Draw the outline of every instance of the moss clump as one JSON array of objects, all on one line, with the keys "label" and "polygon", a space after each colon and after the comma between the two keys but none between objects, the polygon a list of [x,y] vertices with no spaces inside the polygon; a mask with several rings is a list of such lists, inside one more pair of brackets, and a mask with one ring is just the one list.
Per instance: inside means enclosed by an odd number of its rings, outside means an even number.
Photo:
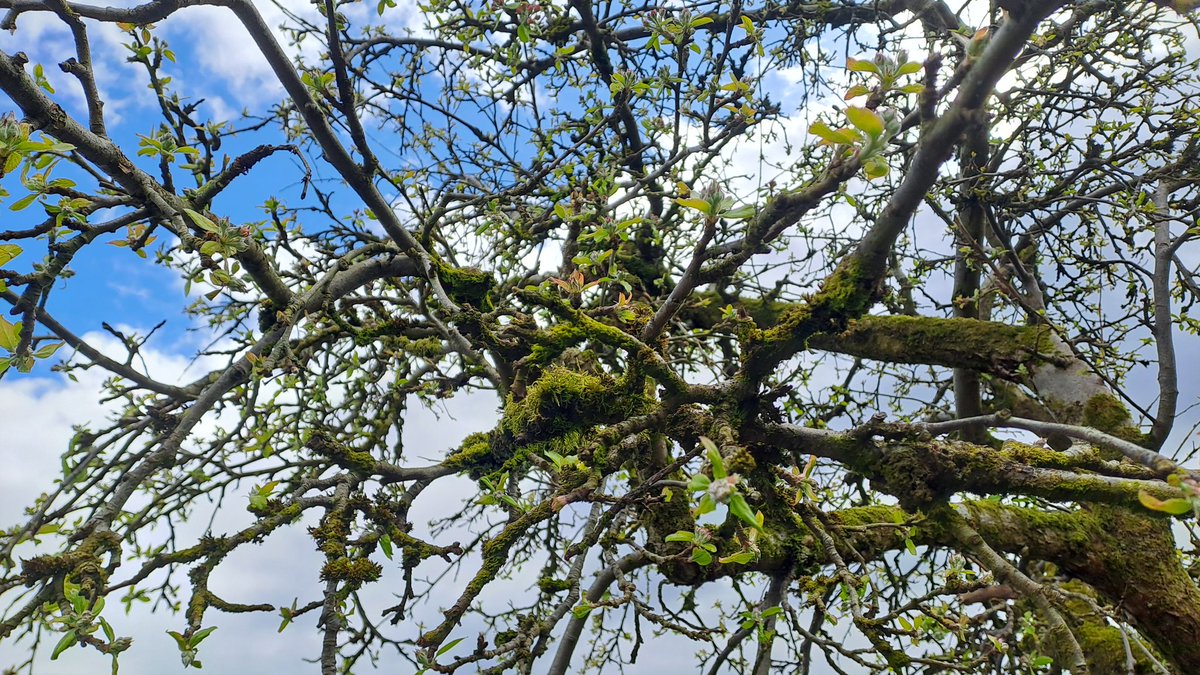
[{"label": "moss clump", "polygon": [[70,555],[40,555],[21,560],[21,571],[27,585],[31,585],[35,581],[52,577],[72,571],[76,563]]},{"label": "moss clump", "polygon": [[1085,424],[1096,429],[1139,444],[1144,440],[1143,436],[1137,428],[1133,426],[1130,415],[1126,407],[1115,397],[1106,393],[1093,396],[1085,403],[1083,412]]},{"label": "moss clump", "polygon": [[572,589],[572,584],[570,581],[564,579],[562,580],[549,577],[543,577],[538,580],[538,587],[543,593],[550,594],[555,594]]},{"label": "moss clump", "polygon": [[457,471],[470,469],[485,463],[488,456],[492,454],[492,434],[484,432],[477,432],[469,435],[465,438],[457,450],[450,454],[441,464],[447,468]]},{"label": "moss clump", "polygon": [[1066,454],[1049,448],[1035,446],[1010,440],[1003,442],[1000,449],[1001,454],[1020,464],[1042,468],[1072,469],[1094,463],[1098,456],[1091,453],[1075,454]]},{"label": "moss clump", "polygon": [[489,274],[476,268],[460,268],[450,265],[435,257],[433,261],[439,280],[450,299],[459,304],[468,304],[478,309],[491,309],[492,305],[489,294],[495,283],[494,278]]},{"label": "moss clump", "polygon": [[320,575],[322,581],[342,581],[357,587],[365,583],[376,581],[382,575],[382,567],[377,563],[365,558],[353,559],[343,556],[328,561],[322,568]]},{"label": "moss clump", "polygon": [[534,363],[544,365],[549,363],[574,345],[582,342],[588,338],[587,333],[583,326],[572,323],[557,324],[532,336],[538,342],[532,346],[530,351],[529,360]]},{"label": "moss clump", "polygon": [[306,444],[306,447],[318,455],[329,459],[336,465],[360,474],[369,475],[375,473],[377,463],[374,457],[368,452],[355,450],[335,439],[325,431],[316,431]]},{"label": "moss clump", "polygon": [[757,463],[753,455],[749,450],[742,446],[737,446],[724,458],[727,469],[730,473],[735,473],[743,475],[748,475],[754,472],[757,468]]},{"label": "moss clump", "polygon": [[613,419],[625,419],[643,409],[646,403],[644,395],[621,391],[612,377],[580,373],[559,367],[550,367],[538,380],[528,387],[525,398],[519,401],[509,399],[500,428],[516,437],[529,440],[549,438]]}]

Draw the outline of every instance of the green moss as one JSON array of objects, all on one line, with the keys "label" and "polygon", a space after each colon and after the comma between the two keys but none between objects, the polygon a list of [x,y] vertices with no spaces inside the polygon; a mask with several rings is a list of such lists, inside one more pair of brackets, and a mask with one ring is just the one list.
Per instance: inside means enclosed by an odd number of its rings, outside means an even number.
[{"label": "green moss", "polygon": [[27,585],[39,580],[67,574],[74,569],[75,562],[70,555],[40,555],[21,560],[21,571]]},{"label": "green moss", "polygon": [[876,300],[876,282],[863,272],[859,261],[852,256],[841,264],[826,280],[821,289],[805,303],[794,306],[783,314],[778,325],[767,330],[747,332],[748,345],[744,376],[751,381],[758,381],[773,369],[777,362],[806,347],[809,338],[818,333],[841,332],[849,320],[862,316]]},{"label": "green moss", "polygon": [[1046,447],[1035,446],[1010,440],[1002,443],[1000,450],[1002,455],[1018,463],[1041,468],[1048,468],[1071,469],[1086,465],[1099,457],[1090,453],[1069,455]]},{"label": "green moss", "polygon": [[324,581],[342,581],[354,587],[377,580],[382,575],[382,567],[377,563],[365,558],[352,559],[345,556],[341,556],[328,561],[321,569],[320,578]]},{"label": "green moss", "polygon": [[550,594],[554,594],[569,590],[572,586],[571,582],[567,580],[561,580],[548,577],[543,577],[538,580],[538,587],[543,593]]},{"label": "green moss", "polygon": [[831,513],[831,518],[844,527],[858,527],[878,525],[882,523],[897,523],[904,522],[906,514],[902,509],[892,506],[874,505],[842,509]]},{"label": "green moss", "polygon": [[477,432],[466,437],[457,450],[452,453],[442,462],[443,466],[456,472],[471,469],[485,462],[492,452],[492,434],[485,432]]},{"label": "green moss", "polygon": [[1104,393],[1092,397],[1085,404],[1083,413],[1085,424],[1096,429],[1133,442],[1140,443],[1144,440],[1139,430],[1133,426],[1130,415],[1126,407],[1115,397],[1110,394]]},{"label": "green moss", "polygon": [[[1068,580],[1059,585],[1070,593],[1059,595],[1057,601],[1062,609],[1082,652],[1085,656],[1093,673],[1126,673],[1126,640],[1121,629],[1107,624],[1106,618],[1094,610],[1092,603],[1084,599],[1085,596],[1095,602],[1102,603],[1101,599],[1093,588],[1077,580]],[[1156,672],[1152,663],[1139,648],[1132,651],[1135,660],[1133,673],[1139,674]],[[1065,662],[1067,645],[1059,645],[1051,642],[1052,651],[1061,653],[1062,657],[1055,660]]]},{"label": "green moss", "polygon": [[646,406],[645,396],[622,391],[613,378],[575,372],[561,367],[550,367],[538,380],[528,387],[525,397],[519,401],[509,399],[500,428],[517,438],[544,439],[613,419],[626,419]]},{"label": "green moss", "polygon": [[305,445],[308,448],[318,455],[328,458],[340,467],[366,475],[375,473],[377,461],[369,452],[354,450],[345,444],[335,439],[329,434],[323,431],[316,431]]},{"label": "green moss", "polygon": [[492,305],[489,294],[496,281],[491,275],[481,270],[474,268],[458,268],[448,264],[434,256],[433,262],[440,281],[448,296],[455,302],[461,304],[469,304],[478,309],[491,309]]},{"label": "green moss", "polygon": [[538,332],[533,338],[538,342],[532,346],[529,359],[535,363],[544,365],[550,362],[571,347],[582,342],[588,338],[587,333],[582,326],[575,324],[556,324],[548,329]]}]

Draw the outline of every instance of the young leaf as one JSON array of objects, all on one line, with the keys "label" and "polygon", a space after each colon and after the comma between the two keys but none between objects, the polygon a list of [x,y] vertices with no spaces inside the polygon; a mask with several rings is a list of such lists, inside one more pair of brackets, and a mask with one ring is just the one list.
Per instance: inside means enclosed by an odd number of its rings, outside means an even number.
[{"label": "young leaf", "polygon": [[711,214],[712,206],[707,200],[691,198],[678,198],[674,201],[681,206],[697,210],[707,215]]},{"label": "young leaf", "polygon": [[34,357],[41,359],[47,358],[53,355],[64,343],[62,342],[56,342],[44,345],[34,352]]},{"label": "young leaf", "polygon": [[453,649],[458,644],[466,638],[459,638],[449,642],[440,649],[435,655],[439,657],[447,653]]},{"label": "young leaf", "polygon": [[10,210],[15,211],[20,211],[26,208],[34,202],[40,195],[39,193],[32,193],[10,205]]},{"label": "young leaf", "polygon": [[757,518],[742,494],[734,494],[729,498],[728,505],[731,513],[740,520],[755,529],[759,530],[763,529]]},{"label": "young leaf", "polygon": [[850,145],[859,139],[857,133],[849,129],[843,129],[835,130],[831,128],[823,122],[815,122],[809,128],[808,132],[819,137],[827,144],[836,145]]},{"label": "young leaf", "polygon": [[849,88],[844,96],[844,100],[850,100],[857,97],[870,94],[870,89],[864,85],[860,84],[856,84]]},{"label": "young leaf", "polygon": [[870,180],[886,176],[890,171],[890,167],[882,157],[877,156],[873,156],[863,161],[863,167],[866,177]]},{"label": "young leaf", "polygon": [[879,71],[878,67],[874,62],[867,60],[860,60],[848,57],[846,66],[848,70],[855,72],[878,73]]},{"label": "young leaf", "polygon": [[884,123],[882,118],[875,112],[865,108],[855,107],[851,107],[846,110],[847,117],[854,126],[868,135],[873,138],[879,137],[884,131]]},{"label": "young leaf", "polygon": [[168,630],[167,633],[175,640],[180,651],[183,651],[187,649],[188,641],[182,634],[177,631]]},{"label": "young leaf", "polygon": [[77,640],[76,632],[71,630],[66,632],[56,645],[51,654],[51,660],[56,660],[61,653],[75,644]]},{"label": "young leaf", "polygon": [[718,480],[726,478],[727,474],[719,449],[713,441],[705,436],[701,436],[700,441],[706,451],[706,455],[712,467],[713,478]]},{"label": "young leaf", "polygon": [[22,252],[22,248],[20,246],[13,244],[0,244],[0,266],[3,266],[16,257]]},{"label": "young leaf", "polygon": [[185,208],[184,211],[198,228],[215,234],[219,234],[219,229],[214,222],[204,215],[192,209]]},{"label": "young leaf", "polygon": [[725,211],[719,214],[721,217],[729,219],[741,219],[753,216],[757,210],[755,206],[751,205],[746,205]]},{"label": "young leaf", "polygon": [[208,636],[217,629],[217,626],[210,626],[212,627],[205,628],[198,631],[192,635],[189,641],[189,646],[194,649],[196,647]]},{"label": "young leaf", "polygon": [[1189,500],[1180,498],[1174,498],[1166,500],[1160,500],[1144,491],[1139,489],[1138,496],[1140,503],[1148,509],[1173,515],[1183,515],[1192,512],[1192,506]]}]

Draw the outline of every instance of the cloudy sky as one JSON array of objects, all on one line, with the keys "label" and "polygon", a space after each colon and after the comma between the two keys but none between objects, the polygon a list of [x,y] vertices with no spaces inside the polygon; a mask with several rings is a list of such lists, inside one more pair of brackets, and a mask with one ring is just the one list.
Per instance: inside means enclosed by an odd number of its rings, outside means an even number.
[{"label": "cloudy sky", "polygon": [[[142,333],[164,319],[168,322],[142,350],[146,370],[164,382],[188,383],[204,372],[205,363],[189,362],[196,349],[208,341],[206,333],[179,313],[186,301],[181,280],[155,266],[142,264],[125,251],[102,246],[79,257],[73,266],[76,276],[57,290],[50,308],[56,318],[112,357],[124,353],[114,337],[100,330],[100,322]],[[97,401],[104,373],[84,372],[73,382],[41,365],[30,375],[9,374],[0,381],[0,411],[4,432],[0,447],[0,526],[21,522],[23,511],[60,471],[59,458],[77,425],[115,414]],[[168,41],[183,67],[170,70],[175,89],[185,97],[206,99],[200,110],[215,119],[235,118],[242,110],[259,111],[282,96],[282,89],[242,27],[226,10],[210,6],[186,9],[159,25],[156,34]],[[240,548],[212,575],[211,588],[223,598],[237,602],[266,602],[285,606],[319,597],[317,574],[323,560],[304,528],[294,527],[273,534],[263,545]],[[228,615],[211,611],[205,624],[219,626],[200,648],[205,672],[232,673],[311,671],[320,646],[315,613],[301,618],[279,634],[277,615]],[[105,101],[111,136],[128,149],[158,124],[157,105],[139,67],[125,62],[127,38],[114,26],[89,24],[99,88]],[[104,613],[119,634],[133,636],[135,647],[121,657],[121,672],[130,675],[182,672],[178,649],[166,631],[183,629],[183,619],[135,602],[128,616],[114,597]],[[439,409],[412,408],[405,424],[405,447],[427,449],[426,456],[439,457],[469,433],[494,427],[497,405],[493,397],[458,397]],[[0,49],[26,52],[33,63],[42,63],[59,102],[77,117],[84,114],[83,96],[76,83],[53,66],[74,52],[68,29],[48,12],[21,15],[16,33],[0,35]],[[465,478],[440,481],[419,500],[412,519],[417,525],[461,508],[475,487]],[[53,662],[47,658],[58,635],[45,635],[36,672],[63,675],[107,672],[108,659],[93,650],[72,648]],[[667,673],[697,647],[680,638],[657,640],[628,672]],[[451,575],[440,581],[432,603],[417,607],[414,620],[430,625],[441,619],[437,599],[453,602],[477,561],[466,560],[467,575]],[[262,202],[263,184],[252,175],[225,194],[221,206],[231,217]],[[523,593],[537,577],[532,572],[488,589],[480,601],[499,607]],[[394,564],[366,598],[376,611],[396,603],[388,581],[401,582]],[[0,669],[26,659],[31,642],[0,641]],[[215,519],[215,532],[230,531],[245,523],[247,515],[234,510]],[[402,6],[384,16],[393,27],[412,25],[417,13]],[[184,542],[201,533],[209,518],[203,513],[179,528]],[[282,22],[284,12],[269,2],[258,6],[271,27]],[[284,5],[300,15],[313,16],[311,3],[293,0]],[[380,664],[386,672],[403,672],[403,662],[393,656]],[[372,3],[348,6],[348,13],[373,13]],[[29,250],[12,265],[19,268],[39,256]],[[296,56],[312,61],[316,52],[301,45]],[[36,547],[28,542],[18,549],[18,557],[34,554]],[[468,622],[455,635],[473,635],[478,626]],[[264,189],[299,192],[298,186],[269,185]],[[418,576],[439,571],[436,563],[418,568]],[[270,159],[258,175],[271,175]],[[355,672],[371,672],[365,664]]]}]

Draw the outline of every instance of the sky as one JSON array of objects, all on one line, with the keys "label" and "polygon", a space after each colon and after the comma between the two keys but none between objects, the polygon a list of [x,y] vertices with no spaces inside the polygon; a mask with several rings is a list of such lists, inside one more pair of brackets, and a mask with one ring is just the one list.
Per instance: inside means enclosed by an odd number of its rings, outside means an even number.
[{"label": "sky", "polygon": [[[126,250],[95,246],[74,264],[77,276],[56,292],[51,310],[64,324],[113,357],[121,353],[116,339],[99,329],[101,320],[143,332],[164,319],[167,323],[142,352],[149,370],[165,381],[188,382],[204,372],[204,363],[190,363],[191,353],[209,337],[178,311],[185,299],[182,281],[162,269],[142,263]],[[104,376],[96,371],[81,373],[75,383],[41,366],[28,376],[11,373],[0,381],[0,463],[0,526],[13,524],[59,468],[59,457],[72,433],[71,426],[115,413],[96,397]],[[281,96],[281,88],[239,23],[220,7],[188,8],[159,26],[182,62],[201,66],[171,71],[181,95],[206,97],[203,109],[217,119],[231,118],[244,108],[258,111]],[[322,560],[303,528],[290,528],[272,535],[263,545],[238,550],[213,576],[212,589],[227,600],[289,605],[296,595],[314,597],[320,589],[313,573]],[[319,642],[311,614],[277,635],[277,619],[260,615],[224,615],[211,613],[218,630],[200,648],[207,673],[279,673],[314,668],[303,661],[317,657]],[[104,60],[98,75],[114,138],[126,148],[157,123],[155,103],[137,68],[123,61],[122,35],[112,26],[92,26],[93,51]],[[428,456],[439,456],[471,432],[492,429],[497,419],[497,400],[482,394],[454,398],[441,409],[412,408],[405,425],[405,446],[428,448]],[[136,604],[133,613],[107,612],[118,633],[135,637],[135,648],[122,657],[121,672],[132,675],[180,672],[178,649],[164,631],[182,628],[182,621]],[[79,114],[83,102],[73,82],[52,66],[70,50],[68,30],[48,13],[22,15],[16,34],[0,33],[0,50],[26,50],[32,61],[47,64],[47,74],[72,114]],[[269,179],[280,171],[295,172],[287,158],[268,160],[221,198],[219,209],[233,216],[250,217],[266,189],[297,196],[298,185],[272,185]],[[700,647],[678,637],[656,640],[628,674],[678,672],[679,657]],[[420,499],[414,522],[435,518],[442,509],[462,509],[463,495],[475,489],[467,480],[437,482],[435,498]],[[102,672],[108,661],[93,650],[71,649],[53,663],[41,658],[39,673],[62,675]],[[768,81],[785,104],[799,95],[799,73],[777,72]],[[483,602],[501,604],[533,581],[529,574],[487,590]],[[761,150],[769,160],[782,153],[779,147],[759,148],[753,153],[730,151],[746,165],[737,168],[753,174]],[[0,668],[23,658],[27,645],[0,642]],[[414,25],[417,11],[405,4],[385,16],[393,26]],[[781,122],[795,140],[803,136],[811,118],[799,115]],[[386,581],[399,575],[391,568],[373,599],[382,607],[393,604]],[[1197,344],[1190,338],[1180,344],[1181,371],[1188,371]],[[269,25],[277,25],[284,15],[274,4],[259,4]],[[1196,400],[1198,383],[1185,379],[1182,406]],[[465,578],[447,578],[444,597],[454,599]],[[428,624],[437,620],[438,606],[417,609]],[[311,15],[309,3],[288,0],[293,11]],[[222,515],[216,523],[236,527],[238,514]],[[373,3],[359,3],[347,11],[373,13]],[[15,264],[27,265],[38,257],[32,250]],[[300,46],[300,57],[315,59],[313,48]],[[199,533],[207,519],[199,518],[187,526]],[[705,589],[711,600],[721,595],[721,588]],[[10,106],[0,97],[0,113]],[[460,632],[473,636],[467,623]]]},{"label": "sky", "polygon": [[[99,327],[106,320],[120,330],[144,333],[161,321],[167,321],[142,350],[146,370],[165,382],[187,383],[207,371],[205,362],[191,363],[191,356],[210,336],[178,311],[185,303],[183,281],[162,268],[145,264],[125,249],[90,247],[71,265],[76,275],[56,289],[50,309],[57,319],[106,354],[119,359],[123,351],[118,341]],[[97,370],[82,372],[74,382],[40,362],[31,374],[10,373],[0,381],[0,419],[5,431],[0,450],[0,525],[16,524],[25,509],[60,471],[59,458],[73,433],[72,426],[119,413],[97,401],[104,374]],[[235,118],[241,110],[259,111],[282,96],[282,89],[242,27],[226,10],[210,6],[185,9],[159,25],[155,34],[167,40],[180,62],[200,65],[168,70],[181,96],[206,98],[200,110],[215,119]],[[314,613],[301,618],[278,634],[278,615],[233,615],[210,611],[205,623],[219,627],[200,647],[205,673],[257,673],[312,672],[320,646]],[[212,574],[211,589],[226,600],[290,606],[294,597],[318,598],[321,585],[315,574],[323,560],[304,528],[292,527],[275,533],[261,545],[239,549]],[[157,106],[139,67],[124,61],[126,39],[114,26],[89,24],[99,88],[104,98],[110,134],[123,148],[135,147],[137,134],[149,134],[157,123]],[[183,629],[183,619],[135,602],[127,615],[113,597],[105,614],[119,635],[133,636],[135,647],[121,656],[121,672],[128,675],[184,672],[177,647],[165,631]],[[427,457],[442,456],[470,432],[492,429],[498,418],[497,401],[486,393],[455,397],[438,410],[412,406],[405,422],[405,447],[428,448]],[[0,50],[26,52],[33,63],[41,63],[64,108],[78,117],[84,110],[81,90],[53,65],[74,51],[66,27],[46,12],[21,15],[16,33],[0,33]],[[272,176],[297,173],[288,159],[270,158],[221,196],[214,210],[234,217],[252,218],[265,189],[297,197],[298,184],[272,185]],[[75,675],[107,671],[109,660],[93,649],[70,648],[53,662],[47,658],[58,635],[44,637],[36,672],[48,675]],[[467,478],[439,481],[417,503],[412,521],[418,525],[464,506],[464,496],[476,489]],[[681,638],[667,638],[642,651],[638,664],[625,670],[630,673],[669,673],[678,663],[679,648],[690,654],[698,649]],[[488,589],[480,600],[502,605],[528,588],[537,576],[527,573]],[[382,609],[397,602],[390,589],[400,589],[399,565],[394,563],[366,596]],[[29,642],[0,641],[0,668],[25,660]],[[452,575],[440,582],[435,598],[455,599],[469,575]],[[410,25],[417,17],[410,3],[389,11],[384,19],[393,26]],[[431,626],[441,618],[435,602],[415,609],[415,618]],[[280,24],[284,14],[271,2],[257,4],[269,26]],[[202,532],[206,516],[179,527],[184,542]],[[213,530],[230,531],[239,524],[239,514],[221,513]],[[23,270],[41,255],[29,249],[10,266]],[[290,10],[312,17],[310,3],[288,1]],[[316,52],[304,45],[294,52],[311,62]],[[350,13],[366,13],[373,5],[364,3],[348,7]],[[18,557],[36,552],[33,543],[18,548]],[[398,672],[394,656],[381,672]],[[0,112],[12,106],[0,94]],[[468,621],[459,632],[473,636]],[[463,568],[470,571],[478,560],[469,559]],[[222,149],[236,155],[236,145]],[[136,4],[118,0],[116,7]]]}]

